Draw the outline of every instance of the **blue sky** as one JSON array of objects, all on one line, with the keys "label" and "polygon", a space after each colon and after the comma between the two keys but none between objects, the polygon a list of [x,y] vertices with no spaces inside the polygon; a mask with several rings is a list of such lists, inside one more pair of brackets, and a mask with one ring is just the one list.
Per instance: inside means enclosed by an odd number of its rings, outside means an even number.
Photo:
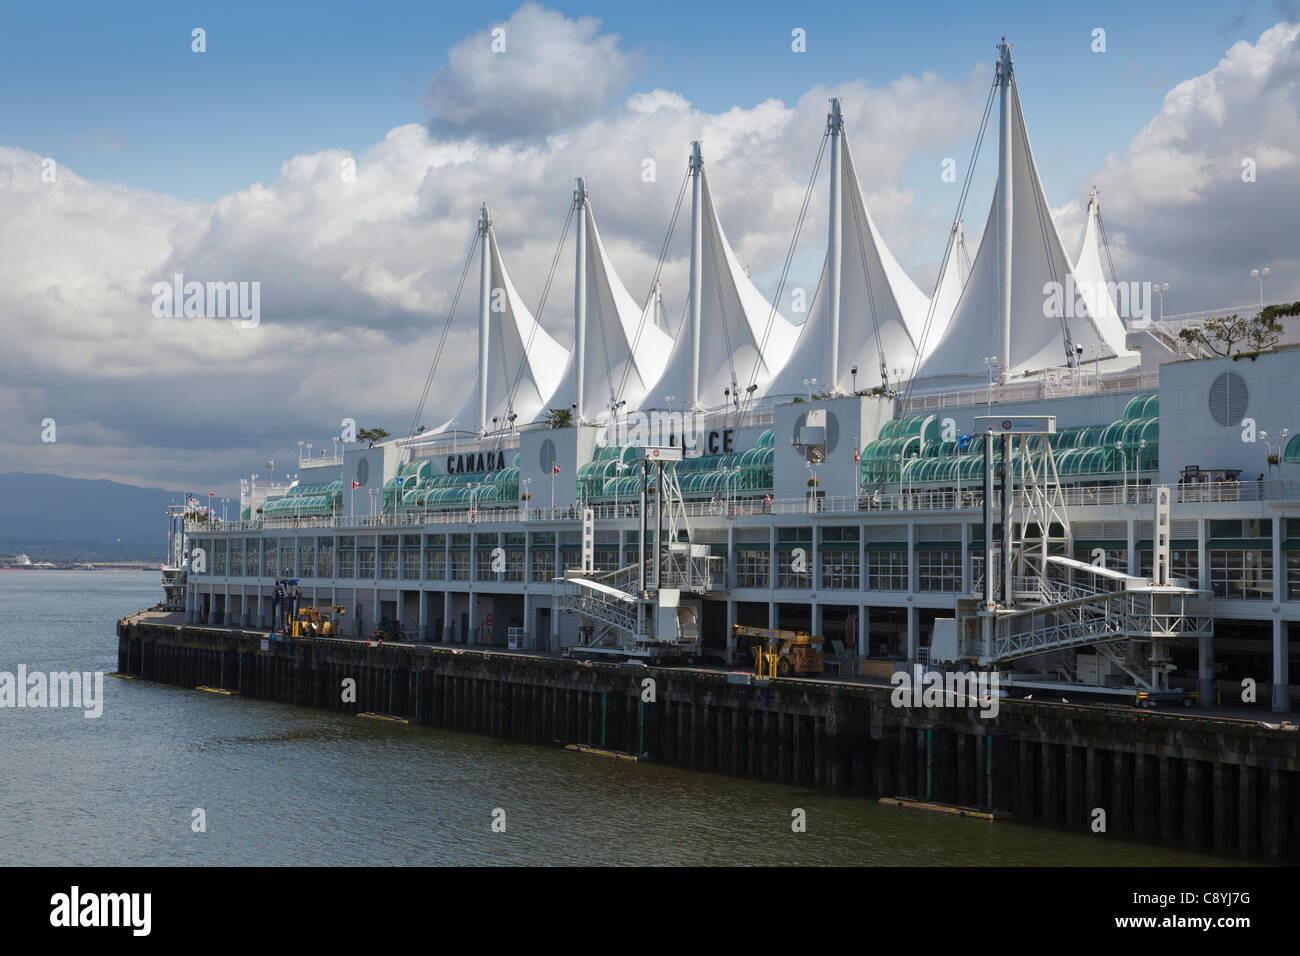
[{"label": "blue sky", "polygon": [[[941,159],[953,156],[963,177],[1001,34],[1013,41],[1020,98],[1049,205],[1072,256],[1091,184],[1098,184],[1119,280],[1170,282],[1164,314],[1236,306],[1258,295],[1249,269],[1270,265],[1269,300],[1300,299],[1300,2],[996,4],[654,3],[394,2],[11,4],[0,10],[0,338],[0,457],[16,470],[114,478],[144,485],[233,488],[233,477],[296,452],[296,440],[326,442],[344,415],[394,430],[410,422],[481,200],[488,200],[514,285],[531,308],[538,309],[576,174],[587,176],[603,238],[628,292],[639,299],[648,291],[691,139],[703,138],[711,187],[727,237],[763,293],[772,297],[824,125],[826,95],[843,95],[849,141],[872,216],[891,252],[923,291],[933,288],[960,188],[939,178]],[[251,334],[227,323],[165,320],[151,314],[152,285],[179,272],[198,279],[262,283],[264,319]],[[825,251],[825,169],[779,307],[791,310],[795,289],[813,290]],[[997,151],[996,114],[963,216],[972,256],[989,207]],[[670,324],[680,320],[686,300],[686,230],[678,226],[660,277]],[[453,417],[471,386],[460,367],[439,382],[425,424]],[[476,305],[471,294],[455,314],[447,354],[474,355]],[[563,346],[572,341],[571,297],[555,291],[541,321]],[[498,59],[485,42],[488,27],[510,22],[515,56]],[[38,442],[45,417],[59,420],[58,444]],[[792,29],[806,30],[807,53],[790,51]],[[193,28],[206,30],[206,53],[190,52]],[[657,181],[639,178],[646,156],[660,164]],[[1093,29],[1106,30],[1106,53],[1091,51]],[[48,158],[59,163],[58,181],[43,178]],[[1258,165],[1258,178],[1242,179],[1242,161]]]},{"label": "blue sky", "polygon": [[[398,125],[427,120],[426,86],[455,42],[516,10],[517,2],[321,2],[312,4],[128,2],[10,5],[0,13],[0,80],[8,94],[0,122],[0,143],[58,157],[85,177],[203,200],[277,177],[281,162],[297,154],[338,147],[358,152]],[[626,92],[660,87],[683,93],[698,109],[717,111],[774,97],[790,103],[811,86],[863,78],[873,85],[926,70],[961,79],[978,63],[991,63],[1000,33],[1012,38],[1023,98],[1047,185],[1072,183],[1129,140],[1158,110],[1164,94],[1174,83],[1212,68],[1232,41],[1253,38],[1287,13],[1284,4],[1255,3],[1236,8],[1217,3],[942,3],[908,4],[746,3],[742,9],[670,0],[654,3],[548,5],[570,16],[594,15],[642,60]],[[807,30],[808,54],[790,55],[790,30]],[[198,25],[207,31],[207,53],[190,52],[190,30]],[[908,172],[907,183],[934,181],[929,162]],[[1107,53],[1091,53],[1091,30],[1107,30]],[[1069,146],[1087,123],[1086,149]]]}]

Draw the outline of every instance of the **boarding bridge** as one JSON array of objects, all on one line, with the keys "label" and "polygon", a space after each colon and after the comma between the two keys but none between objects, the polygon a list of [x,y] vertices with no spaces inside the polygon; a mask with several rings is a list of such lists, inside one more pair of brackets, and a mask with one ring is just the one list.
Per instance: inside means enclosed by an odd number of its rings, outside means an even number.
[{"label": "boarding bridge", "polygon": [[[1156,488],[1152,578],[1145,578],[1069,558],[1072,537],[1049,443],[1041,441],[1036,461],[1025,438],[1050,435],[1055,429],[1052,417],[988,421],[985,449],[985,573],[967,597],[958,600],[955,618],[936,621],[930,659],[946,663],[964,661],[998,669],[1036,658],[1054,662],[1058,673],[1072,677],[1078,670],[1068,656],[1090,648],[1116,673],[1125,675],[1138,687],[1149,692],[1167,692],[1174,641],[1210,636],[1213,618],[1196,610],[1202,591],[1170,576],[1170,491],[1166,485]],[[1003,432],[1001,541],[993,541],[993,442],[995,429]],[[1016,436],[1023,442],[1019,461],[1013,453]],[[1012,494],[1018,478],[1020,495]]]},{"label": "boarding bridge", "polygon": [[555,584],[556,608],[580,615],[582,640],[574,650],[642,657],[674,657],[698,654],[700,641],[698,597],[715,589],[714,559],[706,546],[692,543],[689,521],[675,473],[675,462],[681,459],[681,449],[650,446],[636,449],[642,475],[638,563],[608,573],[594,571],[594,515],[589,507],[583,513],[583,563],[580,569],[568,569]]}]

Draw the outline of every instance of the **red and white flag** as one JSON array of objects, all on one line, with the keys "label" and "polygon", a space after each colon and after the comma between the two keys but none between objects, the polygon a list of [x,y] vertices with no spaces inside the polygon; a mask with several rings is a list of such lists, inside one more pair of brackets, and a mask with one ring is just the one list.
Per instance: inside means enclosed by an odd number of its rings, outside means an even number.
[{"label": "red and white flag", "polygon": [[354,480],[351,484],[352,490],[355,490],[361,486],[362,482]]},{"label": "red and white flag", "polygon": [[553,464],[553,468],[552,470],[553,476],[558,476],[560,473],[560,468],[557,464]]}]

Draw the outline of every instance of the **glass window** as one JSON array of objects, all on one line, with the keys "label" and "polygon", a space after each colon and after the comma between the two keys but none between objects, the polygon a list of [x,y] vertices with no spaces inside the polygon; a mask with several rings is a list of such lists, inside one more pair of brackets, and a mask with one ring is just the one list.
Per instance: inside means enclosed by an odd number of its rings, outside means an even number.
[{"label": "glass window", "polygon": [[960,550],[921,550],[916,553],[917,565],[917,587],[918,591],[939,592],[956,592],[960,590],[961,574]]},{"label": "glass window", "polygon": [[300,575],[304,577],[308,577],[312,576],[315,568],[315,549],[311,546],[300,546],[298,550],[298,566]]},{"label": "glass window", "polygon": [[375,552],[372,546],[363,549],[359,549],[357,553],[357,577],[363,579],[375,579]]},{"label": "glass window", "polygon": [[875,550],[867,552],[867,590],[886,590],[905,591],[908,587],[908,563],[906,550],[890,549],[888,550]]},{"label": "glass window", "polygon": [[321,578],[331,578],[333,574],[333,550],[331,539],[323,539],[318,544],[316,556],[316,577]]},{"label": "glass window", "polygon": [[425,549],[425,577],[429,579],[440,580],[445,577],[446,567],[446,554],[444,549]]},{"label": "glass window", "polygon": [[1209,552],[1210,574],[1210,585],[1215,596],[1228,599],[1271,600],[1273,596],[1272,563],[1272,549],[1213,549]]},{"label": "glass window", "polygon": [[1300,551],[1285,551],[1287,599],[1292,600],[1300,599]]},{"label": "glass window", "polygon": [[777,587],[787,589],[812,589],[812,557],[811,548],[777,548]]},{"label": "glass window", "polygon": [[760,549],[738,549],[735,554],[736,580],[735,587],[740,588],[770,588],[770,550],[765,547]]},{"label": "glass window", "polygon": [[471,556],[469,550],[454,550],[449,553],[450,580],[465,581],[469,579],[470,560]]},{"label": "glass window", "polygon": [[534,549],[530,552],[531,570],[531,581],[543,583],[551,581],[554,577],[555,561],[555,555],[553,549],[547,548],[543,550]]},{"label": "glass window", "polygon": [[402,578],[409,580],[419,579],[420,575],[420,552],[417,550],[404,550],[402,553]]},{"label": "glass window", "polygon": [[840,590],[857,590],[860,586],[860,558],[857,549],[848,549],[828,548],[821,551],[819,555],[821,566],[821,587],[825,589]]},{"label": "glass window", "polygon": [[338,578],[353,578],[355,573],[355,551],[348,549],[346,550],[340,549],[338,553]]}]

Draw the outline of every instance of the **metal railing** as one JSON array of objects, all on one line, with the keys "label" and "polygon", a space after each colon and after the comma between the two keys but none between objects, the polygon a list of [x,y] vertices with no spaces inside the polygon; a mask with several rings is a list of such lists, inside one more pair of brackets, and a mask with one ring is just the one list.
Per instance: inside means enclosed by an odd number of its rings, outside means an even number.
[{"label": "metal railing", "polygon": [[909,412],[1064,397],[1149,390],[1158,387],[1158,372],[1127,371],[1099,374],[1085,364],[1078,368],[1054,368],[1039,371],[1034,379],[934,393],[913,395],[900,404],[902,413]]},{"label": "metal railing", "polygon": [[[933,512],[982,509],[983,490],[918,489],[893,492],[819,498],[739,499],[724,503],[689,501],[683,504],[688,517],[712,517],[733,518],[763,515],[830,515]],[[229,532],[271,530],[419,528],[448,525],[482,525],[581,522],[582,506],[548,508],[512,507],[415,512],[369,516],[263,517],[255,520],[187,521],[187,532],[206,531]],[[1171,490],[1174,503],[1225,503],[1300,500],[1300,479],[1270,479],[1174,485]],[[1130,484],[1061,488],[1066,508],[1121,505],[1140,506],[1153,503],[1154,484]],[[598,520],[631,520],[639,517],[639,504],[592,506]],[[1019,508],[1029,504],[1028,497],[1016,491],[1012,506]],[[991,502],[993,509],[1001,509],[1001,494],[996,491]]]}]

